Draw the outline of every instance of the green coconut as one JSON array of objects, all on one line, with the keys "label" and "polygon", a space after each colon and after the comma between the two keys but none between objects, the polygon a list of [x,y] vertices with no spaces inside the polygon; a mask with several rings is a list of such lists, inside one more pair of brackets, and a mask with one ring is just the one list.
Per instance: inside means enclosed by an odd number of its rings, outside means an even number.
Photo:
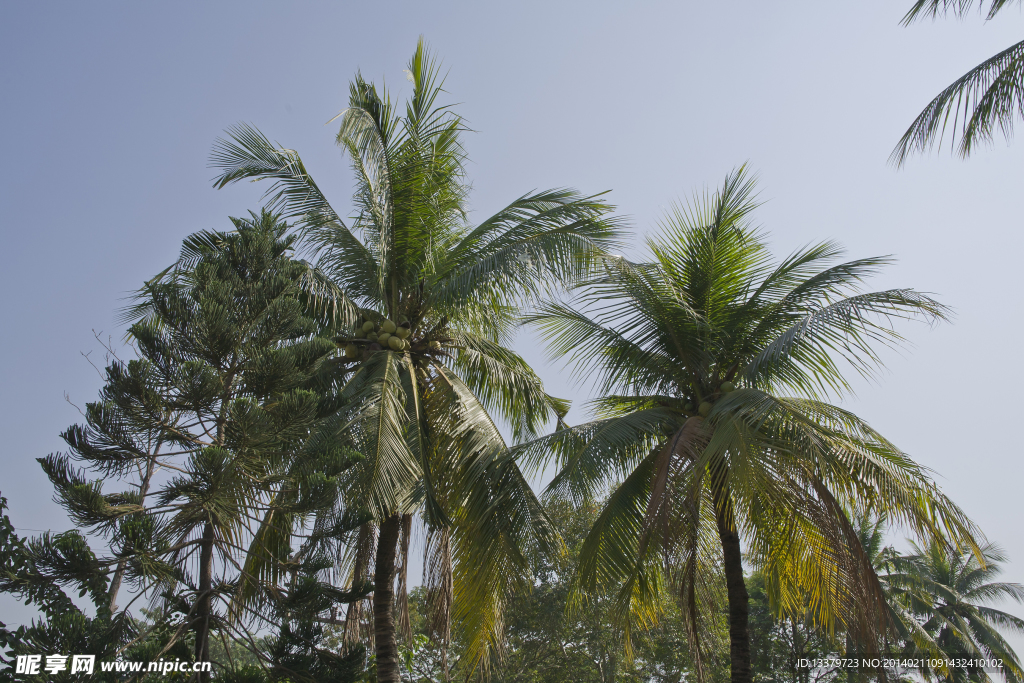
[{"label": "green coconut", "polygon": [[692,414],[694,411],[694,405],[689,402],[684,405],[684,411],[688,414]]},{"label": "green coconut", "polygon": [[383,345],[389,342],[389,340],[392,335],[386,331],[382,331],[378,336],[377,341]]},{"label": "green coconut", "polygon": [[723,393],[728,393],[734,391],[736,387],[732,382],[726,381],[721,384],[720,388]]},{"label": "green coconut", "polygon": [[435,340],[431,340],[428,345],[430,349],[435,350],[439,350],[441,349],[441,345],[439,341]]},{"label": "green coconut", "polygon": [[386,320],[381,324],[381,329],[385,332],[391,334],[395,333],[397,327],[395,323],[390,320]]},{"label": "green coconut", "polygon": [[371,321],[367,321],[362,324],[362,328],[361,328],[364,333],[368,333],[374,330],[375,324]]},{"label": "green coconut", "polygon": [[378,335],[375,331],[371,331],[365,334],[365,338],[372,342],[377,341],[378,339]]},{"label": "green coconut", "polygon": [[398,351],[402,350],[403,346],[403,340],[395,335],[389,335],[387,342],[389,346],[392,350]]},{"label": "green coconut", "polygon": [[411,334],[411,329],[404,327],[399,327],[395,333],[398,337],[404,340],[408,338]]},{"label": "green coconut", "polygon": [[706,401],[700,403],[698,408],[698,412],[702,417],[706,417],[710,412],[712,408],[712,404]]},{"label": "green coconut", "polygon": [[403,321],[399,323],[399,327],[407,328],[411,328],[411,322],[408,320],[403,320]]},{"label": "green coconut", "polygon": [[359,349],[357,345],[353,343],[349,343],[345,348],[345,357],[351,359],[356,358],[359,354]]}]

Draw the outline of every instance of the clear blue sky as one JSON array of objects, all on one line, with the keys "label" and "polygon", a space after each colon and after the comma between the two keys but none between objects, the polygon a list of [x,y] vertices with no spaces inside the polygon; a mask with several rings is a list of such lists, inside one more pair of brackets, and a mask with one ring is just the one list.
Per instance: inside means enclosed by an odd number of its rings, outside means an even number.
[{"label": "clear blue sky", "polygon": [[[748,160],[760,173],[765,205],[758,214],[780,254],[811,241],[838,238],[854,257],[894,253],[901,260],[875,286],[911,286],[934,293],[958,312],[953,325],[905,328],[917,348],[892,358],[885,376],[845,402],[937,474],[941,484],[1010,555],[1009,580],[1024,581],[1019,413],[1021,310],[1016,294],[1021,266],[1024,143],[996,145],[964,163],[944,154],[915,158],[900,172],[886,165],[888,154],[912,118],[937,91],[981,60],[1021,39],[1024,21],[1016,9],[987,24],[978,17],[899,27],[907,2],[706,2],[328,3],[324,2],[34,3],[9,0],[0,5],[0,123],[5,161],[0,166],[0,219],[5,247],[0,344],[0,488],[19,528],[60,530],[69,527],[34,459],[63,448],[58,433],[80,418],[64,395],[80,406],[95,397],[101,381],[80,353],[102,356],[91,330],[121,338],[115,318],[124,296],[175,258],[182,237],[198,229],[229,227],[226,217],[259,207],[257,186],[212,190],[206,160],[212,142],[226,126],[245,120],[300,154],[341,213],[349,210],[349,175],[326,122],[346,104],[348,79],[357,71],[400,92],[407,87],[402,71],[421,33],[450,68],[447,88],[476,133],[468,139],[477,218],[530,189],[569,185],[588,192],[606,190],[642,236],[672,202],[721,179],[729,169]],[[540,365],[553,393],[585,399],[566,373],[524,341],[521,350]],[[17,623],[26,613],[0,601],[0,620]]]}]

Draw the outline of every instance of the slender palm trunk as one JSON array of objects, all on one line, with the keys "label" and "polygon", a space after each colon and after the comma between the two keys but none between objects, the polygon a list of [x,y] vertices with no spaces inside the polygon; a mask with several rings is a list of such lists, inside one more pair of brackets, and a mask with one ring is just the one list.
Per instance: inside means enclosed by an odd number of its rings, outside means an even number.
[{"label": "slender palm trunk", "polygon": [[729,607],[729,618],[731,683],[752,683],[750,638],[748,626],[749,616],[749,597],[745,585],[742,564],[740,539],[735,523],[731,504],[727,501],[723,504],[717,505],[717,525],[722,546]]},{"label": "slender palm trunk", "polygon": [[378,683],[400,683],[400,677],[394,611],[394,587],[396,554],[402,523],[402,515],[395,514],[385,519],[380,526],[375,565],[373,610],[374,616],[374,634]]},{"label": "slender palm trunk", "polygon": [[[210,623],[212,614],[212,595],[214,535],[214,527],[212,523],[208,522],[205,527],[201,544],[199,588],[198,602],[194,620],[196,637],[194,653],[196,662],[210,661],[209,650]],[[207,683],[210,679],[210,672],[203,671],[197,674],[200,683]]]}]

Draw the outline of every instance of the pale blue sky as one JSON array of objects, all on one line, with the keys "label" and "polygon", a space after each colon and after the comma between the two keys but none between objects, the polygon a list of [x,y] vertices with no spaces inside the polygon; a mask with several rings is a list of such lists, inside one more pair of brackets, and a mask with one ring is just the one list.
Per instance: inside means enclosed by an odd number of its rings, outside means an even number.
[{"label": "pale blue sky", "polygon": [[[60,530],[69,527],[34,459],[62,448],[58,433],[79,418],[63,394],[79,405],[95,398],[100,380],[79,352],[101,353],[91,330],[120,338],[115,316],[124,296],[175,258],[182,237],[198,229],[229,227],[226,217],[257,208],[260,191],[248,186],[214,192],[206,159],[215,136],[234,122],[247,121],[300,154],[341,213],[349,209],[349,176],[326,122],[346,104],[348,80],[356,70],[403,93],[405,63],[421,33],[450,68],[447,88],[476,133],[468,138],[477,219],[530,189],[569,185],[590,193],[606,190],[642,236],[672,202],[720,179],[744,160],[760,172],[764,205],[758,214],[780,254],[811,241],[835,237],[856,257],[892,253],[901,259],[875,286],[911,286],[932,292],[957,311],[956,321],[935,329],[907,327],[916,349],[895,357],[879,384],[864,384],[849,405],[937,474],[942,487],[1010,554],[1009,580],[1024,581],[1024,535],[1020,530],[1022,459],[1015,434],[1024,369],[1015,359],[1023,330],[1016,295],[1020,261],[1024,144],[998,144],[965,163],[944,154],[915,158],[900,172],[885,163],[895,141],[931,96],[970,67],[1021,38],[1024,20],[1015,8],[987,24],[977,17],[899,27],[907,2],[708,2],[328,3],[324,2],[34,3],[9,1],[0,4],[0,124],[6,161],[0,167],[0,226],[9,256],[0,274],[4,331],[0,338],[1,489],[17,527]],[[585,399],[558,365],[545,364],[531,343],[521,350],[540,365],[553,393]],[[19,622],[26,612],[0,600],[0,621]]]}]

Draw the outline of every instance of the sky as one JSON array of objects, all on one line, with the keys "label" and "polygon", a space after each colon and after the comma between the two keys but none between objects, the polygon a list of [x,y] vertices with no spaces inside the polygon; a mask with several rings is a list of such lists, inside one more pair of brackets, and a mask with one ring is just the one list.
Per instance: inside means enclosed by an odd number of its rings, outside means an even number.
[{"label": "sky", "polygon": [[[1024,17],[1015,7],[986,23],[979,15],[899,26],[909,2],[693,2],[399,2],[37,3],[10,0],[0,4],[0,133],[7,162],[0,164],[0,229],[8,256],[0,273],[0,434],[0,490],[22,535],[71,527],[35,459],[63,449],[59,432],[81,419],[76,407],[95,399],[101,381],[92,363],[102,364],[101,338],[121,343],[117,314],[131,291],[175,260],[182,238],[199,229],[230,229],[227,218],[260,208],[258,184],[213,190],[207,160],[212,144],[225,128],[244,120],[299,154],[342,216],[349,214],[351,177],[327,122],[346,105],[349,80],[357,71],[403,98],[410,92],[402,72],[421,34],[449,69],[445,87],[474,132],[468,138],[472,220],[478,221],[530,190],[567,186],[608,196],[631,226],[633,254],[673,203],[720,184],[726,173],[744,162],[759,173],[762,206],[755,214],[779,256],[812,242],[836,238],[853,258],[892,253],[899,262],[869,284],[873,288],[910,287],[929,292],[956,311],[951,324],[901,326],[913,347],[887,357],[887,370],[842,401],[933,472],[942,488],[1010,555],[1004,579],[1024,583],[1021,484],[1024,466],[1016,433],[1024,365],[1014,361],[1024,327],[1016,294],[1022,240],[1024,144],[998,140],[965,162],[943,151],[915,157],[899,171],[887,163],[890,151],[914,117],[939,90],[979,62],[1021,39]],[[576,401],[568,421],[584,417],[588,390],[526,335],[517,348],[539,368],[550,392]],[[0,598],[0,621],[17,624],[30,614],[6,596]]]}]

